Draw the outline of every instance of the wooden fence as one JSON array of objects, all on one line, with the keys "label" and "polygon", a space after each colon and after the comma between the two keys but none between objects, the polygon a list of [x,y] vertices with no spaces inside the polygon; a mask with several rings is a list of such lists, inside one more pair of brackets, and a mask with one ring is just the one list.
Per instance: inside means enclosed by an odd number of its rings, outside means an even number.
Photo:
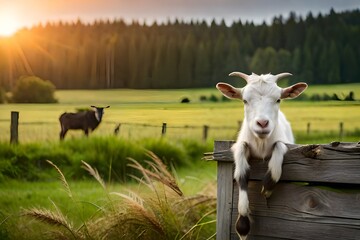
[{"label": "wooden fence", "polygon": [[[335,142],[327,145],[288,145],[289,150],[284,159],[282,176],[271,197],[266,201],[260,193],[261,187],[261,181],[267,169],[267,162],[250,160],[251,169],[248,192],[250,204],[252,224],[249,239],[297,239],[301,240],[314,239],[360,239],[360,143],[343,143]],[[217,206],[217,240],[239,239],[234,228],[237,215],[238,187],[233,180],[233,157],[229,149],[233,143],[232,141],[217,141],[215,144],[214,153],[206,158],[217,161],[218,167],[217,179],[218,183],[217,192],[218,199]]]}]

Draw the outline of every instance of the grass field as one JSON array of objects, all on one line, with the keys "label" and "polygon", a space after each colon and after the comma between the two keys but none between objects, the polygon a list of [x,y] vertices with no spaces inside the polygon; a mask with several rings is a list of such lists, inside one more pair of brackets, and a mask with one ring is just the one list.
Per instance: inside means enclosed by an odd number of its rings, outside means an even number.
[{"label": "grass field", "polygon": [[[111,135],[116,125],[121,122],[120,136],[131,139],[160,136],[162,123],[167,123],[167,134],[170,139],[189,138],[201,139],[204,124],[210,126],[209,139],[234,139],[238,128],[238,123],[243,118],[242,103],[237,101],[225,102],[200,102],[200,96],[209,97],[214,95],[220,98],[221,96],[216,89],[164,90],[132,90],[121,89],[117,90],[77,90],[57,91],[55,97],[59,100],[59,104],[6,104],[0,105],[1,112],[0,121],[0,140],[8,141],[10,133],[10,111],[20,111],[19,138],[21,142],[42,141],[53,141],[58,139],[60,127],[57,119],[61,113],[74,111],[78,108],[85,108],[90,105],[111,106],[105,113],[103,121],[94,134],[99,135]],[[291,123],[295,134],[301,135],[307,131],[307,124],[311,122],[311,132],[316,133],[332,132],[336,137],[339,130],[339,123],[343,122],[345,131],[352,132],[356,129],[360,129],[360,102],[343,102],[335,101],[317,102],[288,100],[283,102],[281,108]],[[331,94],[336,93],[340,96],[345,95],[350,91],[354,91],[355,97],[359,99],[360,93],[360,84],[350,84],[346,85],[322,86],[310,86],[306,93],[310,95],[316,93],[322,94],[326,93]],[[81,137],[82,132],[69,132],[69,137]],[[192,101],[188,104],[179,103],[183,97],[187,97]]]},{"label": "grass field", "polygon": [[[33,182],[9,181],[0,184],[0,239],[23,239],[24,235],[28,239],[58,239],[54,234],[65,230],[59,224],[49,220],[37,221],[33,218],[23,216],[24,209],[46,209],[54,214],[64,215],[68,223],[80,232],[84,230],[97,234],[110,225],[108,221],[101,225],[102,215],[106,219],[111,218],[114,212],[117,218],[112,221],[121,221],[121,209],[128,207],[121,200],[118,194],[131,197],[132,193],[136,193],[144,207],[136,211],[153,211],[145,206],[150,202],[150,206],[172,207],[179,207],[181,200],[185,203],[199,199],[199,203],[195,202],[193,206],[206,205],[206,199],[210,202],[211,215],[207,229],[212,236],[215,231],[214,207],[216,192],[216,162],[199,162],[191,169],[182,169],[174,173],[177,177],[177,184],[183,193],[183,197],[172,199],[171,193],[164,199],[158,195],[162,190],[162,186],[157,186],[157,190],[153,192],[141,184],[133,182],[128,184],[106,183],[105,190],[95,179],[84,181],[71,181],[67,183],[72,194],[71,198],[62,181],[58,180],[47,182]],[[181,219],[182,213],[165,209],[165,213],[157,213],[159,218],[165,218],[164,225],[170,220]],[[196,237],[180,238],[181,234],[175,238],[171,237],[165,239],[214,239],[201,235]],[[81,237],[70,238],[60,237],[60,239],[102,239],[93,235],[87,236],[81,235]],[[185,204],[185,213],[191,213],[193,217],[200,209],[189,211]],[[135,239],[131,237],[120,237],[116,234],[117,238],[109,237],[104,239]],[[181,226],[188,230],[193,225],[187,226],[180,222]],[[101,229],[97,230],[95,225],[100,223]],[[147,199],[155,193],[157,197]],[[175,226],[175,235],[179,226]],[[146,225],[140,219],[141,225]],[[142,238],[146,240],[155,238]],[[131,213],[130,222],[133,217]],[[175,204],[171,202],[175,200]],[[175,214],[175,217],[170,214]]]},{"label": "grass field", "polygon": [[[77,108],[84,108],[90,105],[112,106],[105,113],[102,123],[93,135],[113,135],[113,130],[117,123],[122,123],[119,137],[130,139],[135,139],[147,137],[160,137],[162,123],[166,122],[168,126],[167,133],[167,138],[176,140],[181,138],[202,139],[202,128],[205,124],[210,126],[209,142],[215,139],[234,139],[238,128],[238,123],[243,117],[241,102],[200,102],[199,98],[203,95],[208,97],[213,94],[220,98],[220,94],[214,89],[194,89],[190,90],[97,90],[93,91],[83,90],[56,91],[59,104],[0,104],[0,141],[9,141],[10,111],[20,111],[19,142],[35,142],[58,141],[59,128],[58,117],[63,111],[73,111]],[[81,181],[70,181],[69,185],[75,196],[70,200],[60,182],[56,178],[48,182],[24,182],[16,180],[0,182],[0,239],[16,239],[29,233],[33,239],[44,239],[43,233],[49,226],[38,224],[20,215],[23,208],[38,207],[49,209],[55,211],[54,204],[77,226],[96,215],[100,207],[109,204],[108,192],[125,192],[129,189],[139,190],[138,184],[133,183],[125,185],[114,183],[109,183],[106,193],[95,180]],[[301,101],[283,101],[281,107],[293,127],[296,136],[302,141],[298,143],[317,143],[341,140],[348,141],[360,141],[360,102],[302,102]],[[190,168],[177,169],[177,176],[178,184],[187,196],[202,193],[212,196],[216,195],[216,163],[200,161]],[[307,94],[320,93],[329,93],[346,94],[350,91],[354,91],[358,100],[360,95],[360,84],[333,86],[310,86]],[[339,122],[343,122],[345,130],[345,138],[339,139]],[[77,132],[70,132],[68,138],[81,138],[83,133]],[[178,103],[182,97],[189,97],[192,103],[186,104]],[[307,123],[311,123],[311,135],[306,135]]]}]

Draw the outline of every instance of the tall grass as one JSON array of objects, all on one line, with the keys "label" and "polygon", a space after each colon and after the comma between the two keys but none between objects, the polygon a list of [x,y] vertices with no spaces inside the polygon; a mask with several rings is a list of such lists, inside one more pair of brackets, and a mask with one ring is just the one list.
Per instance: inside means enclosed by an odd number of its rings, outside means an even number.
[{"label": "tall grass", "polygon": [[92,136],[91,138],[71,139],[62,142],[38,143],[32,143],[13,145],[4,142],[0,143],[0,182],[9,178],[27,180],[31,181],[46,180],[53,178],[54,174],[46,160],[50,160],[55,164],[61,168],[65,175],[71,179],[75,179],[79,180],[89,178],[85,171],[81,168],[81,161],[85,161],[98,170],[100,175],[107,181],[124,181],[129,180],[129,174],[135,174],[135,171],[127,166],[127,158],[130,157],[142,162],[149,158],[145,153],[145,149],[152,151],[162,159],[167,166],[181,167],[191,165],[192,161],[200,160],[202,153],[211,150],[211,144],[201,143],[191,140],[186,140],[174,142],[165,138],[149,139],[143,139],[136,141],[131,141],[118,138],[114,136],[104,137],[98,137]]},{"label": "tall grass", "polygon": [[[141,239],[147,240],[158,239],[170,240],[199,239],[212,239],[215,235],[215,219],[216,197],[203,194],[192,196],[185,196],[173,175],[165,164],[153,152],[148,152],[149,159],[143,165],[131,158],[129,166],[140,173],[141,177],[134,177],[139,183],[138,191],[118,192],[105,192],[107,199],[101,206],[93,203],[98,209],[94,215],[84,220],[80,226],[74,226],[72,221],[54,204],[54,210],[40,208],[36,207],[22,210],[22,218],[30,219],[48,226],[44,228],[39,228],[42,234],[40,239],[122,239],[126,240]],[[106,191],[105,181],[101,178],[96,169],[83,161],[83,166]],[[66,191],[71,191],[65,176],[55,164],[50,163],[57,171]],[[15,238],[24,234],[20,226],[17,233],[7,233],[9,239]],[[82,202],[72,197],[74,204],[81,206]],[[29,239],[36,239],[27,231]],[[77,210],[82,211],[80,206]]]}]

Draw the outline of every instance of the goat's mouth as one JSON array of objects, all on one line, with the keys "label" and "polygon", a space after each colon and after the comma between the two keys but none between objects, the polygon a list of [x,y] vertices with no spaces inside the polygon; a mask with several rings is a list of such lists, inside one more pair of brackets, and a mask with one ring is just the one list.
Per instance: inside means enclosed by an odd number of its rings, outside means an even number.
[{"label": "goat's mouth", "polygon": [[265,138],[269,136],[270,135],[270,131],[266,130],[258,130],[260,131],[255,131],[256,135],[260,138]]}]

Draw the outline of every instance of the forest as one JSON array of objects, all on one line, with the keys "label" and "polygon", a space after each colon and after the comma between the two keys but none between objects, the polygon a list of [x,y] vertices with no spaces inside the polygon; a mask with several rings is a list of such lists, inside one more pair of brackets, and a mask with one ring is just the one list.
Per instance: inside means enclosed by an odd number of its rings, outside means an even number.
[{"label": "forest", "polygon": [[233,71],[241,71],[247,73],[270,73],[290,72],[294,75],[289,81],[305,81],[310,84],[334,84],[360,82],[360,9],[338,13],[332,10],[327,14],[319,14],[315,16],[309,12],[305,18],[291,12],[287,18],[280,16],[274,17],[271,24],[236,21],[226,26],[225,21],[208,23],[204,21],[183,22],[178,20],[159,23],[146,24],[137,22],[127,23],[123,19],[101,20],[90,23],[84,23],[80,20],[73,22],[50,22],[44,25],[40,24],[28,29],[22,29],[10,38],[0,38],[0,83],[2,88],[8,91],[13,88],[17,79],[25,75],[34,75],[51,82],[59,89],[112,89],[117,88],[156,89],[213,87],[218,81],[234,81],[226,76]]}]

